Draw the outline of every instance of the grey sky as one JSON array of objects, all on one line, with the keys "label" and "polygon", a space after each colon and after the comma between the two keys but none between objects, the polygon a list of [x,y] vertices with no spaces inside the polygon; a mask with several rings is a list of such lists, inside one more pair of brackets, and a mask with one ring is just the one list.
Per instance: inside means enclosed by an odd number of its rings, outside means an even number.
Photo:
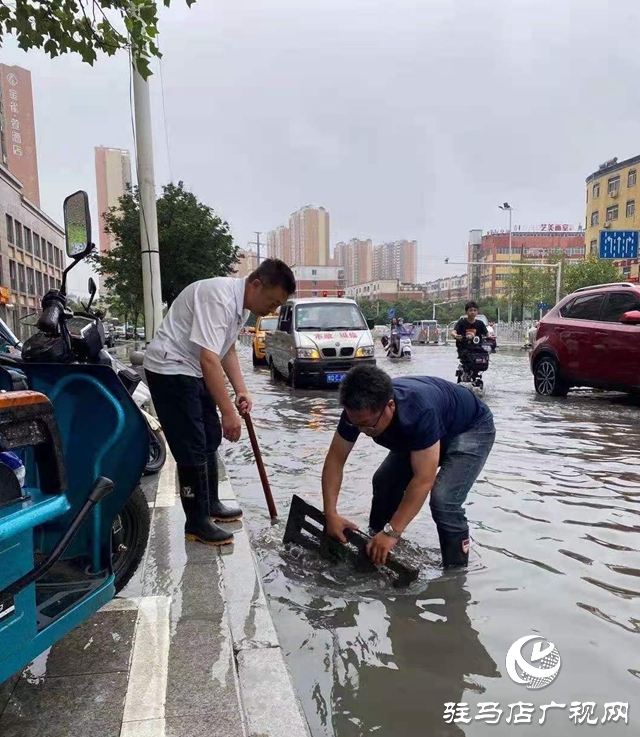
[{"label": "grey sky", "polygon": [[[444,255],[463,258],[469,229],[506,226],[506,217],[496,206],[507,199],[515,207],[514,223],[581,222],[584,218],[584,178],[607,158],[636,156],[640,147],[636,10],[634,0],[618,0],[615,5],[615,33],[608,32],[613,6],[591,0],[321,0],[262,0],[201,0],[189,10],[176,0],[164,15],[160,40],[165,57],[162,65],[172,172],[230,221],[238,244],[243,247],[257,229],[266,231],[287,221],[290,213],[305,203],[323,204],[331,213],[331,244],[350,237],[371,238],[376,242],[404,237],[420,241],[419,277],[424,280],[465,270],[457,266],[444,267]],[[89,190],[95,208],[94,145],[132,148],[127,58],[101,59],[93,69],[70,57],[52,61],[38,53],[23,54],[9,41],[0,58],[32,69],[43,208],[58,218],[64,194],[81,187]],[[160,102],[160,75],[153,78],[157,183],[164,183],[170,176]]]}]

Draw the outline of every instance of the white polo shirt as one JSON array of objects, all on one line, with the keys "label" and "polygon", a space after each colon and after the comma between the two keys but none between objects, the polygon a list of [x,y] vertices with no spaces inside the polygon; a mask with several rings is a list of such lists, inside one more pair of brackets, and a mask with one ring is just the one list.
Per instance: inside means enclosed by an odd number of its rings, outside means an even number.
[{"label": "white polo shirt", "polygon": [[243,308],[246,279],[242,278],[219,277],[195,282],[184,289],[173,303],[156,334],[146,350],[143,367],[157,374],[202,377],[200,358],[201,349],[205,348],[223,358],[236,341],[239,331],[248,319],[249,311]]}]

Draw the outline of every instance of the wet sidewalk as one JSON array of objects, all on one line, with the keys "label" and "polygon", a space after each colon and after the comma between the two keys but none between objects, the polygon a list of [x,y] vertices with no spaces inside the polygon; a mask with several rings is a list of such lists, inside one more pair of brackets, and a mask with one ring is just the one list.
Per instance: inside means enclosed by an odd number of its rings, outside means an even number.
[{"label": "wet sidewalk", "polygon": [[[308,737],[308,729],[298,703],[270,615],[247,535],[239,522],[230,526],[236,533],[234,545],[219,549],[185,541],[183,531],[184,518],[176,490],[175,466],[170,458],[159,477],[145,481],[145,492],[152,508],[151,537],[145,558],[137,574],[121,595],[30,665],[22,675],[0,685],[0,734],[4,737],[64,737],[97,733],[102,737],[281,737]],[[226,474],[221,485],[221,499],[235,498]]]}]

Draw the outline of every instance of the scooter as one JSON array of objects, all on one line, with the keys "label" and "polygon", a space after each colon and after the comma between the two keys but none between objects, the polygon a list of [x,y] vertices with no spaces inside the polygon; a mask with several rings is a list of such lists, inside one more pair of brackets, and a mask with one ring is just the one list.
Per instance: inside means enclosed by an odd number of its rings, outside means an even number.
[{"label": "scooter", "polygon": [[471,338],[466,337],[462,338],[464,350],[460,358],[460,361],[456,371],[457,382],[467,384],[475,393],[482,394],[484,389],[484,385],[482,375],[489,367],[489,354],[491,347],[482,341],[481,337],[476,335]]},{"label": "scooter", "polygon": [[[74,261],[64,272],[61,290],[50,291],[43,300],[44,310],[39,321],[40,332],[25,342],[25,350],[35,358],[38,345],[41,361],[25,359],[22,365],[32,390],[0,393],[0,450],[19,453],[25,468],[24,486],[8,466],[0,464],[0,684],[100,609],[131,578],[146,546],[149,530],[149,507],[141,491],[132,505],[148,455],[148,433],[143,416],[110,366],[51,359],[72,359],[74,352],[91,352],[97,343],[94,328],[81,329],[64,307],[67,272],[92,251],[87,193],[79,192],[67,198],[64,205],[67,254]],[[118,523],[128,506],[133,517],[127,533],[119,538]]]},{"label": "scooter", "polygon": [[411,359],[412,353],[412,346],[410,336],[398,336],[396,341],[392,341],[389,336],[382,336],[381,341],[382,345],[385,350],[387,357],[391,359]]}]

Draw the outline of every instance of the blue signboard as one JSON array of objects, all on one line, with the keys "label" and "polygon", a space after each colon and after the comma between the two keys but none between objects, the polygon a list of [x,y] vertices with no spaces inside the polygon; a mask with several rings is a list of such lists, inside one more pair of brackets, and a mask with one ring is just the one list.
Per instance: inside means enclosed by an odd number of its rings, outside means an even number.
[{"label": "blue signboard", "polygon": [[388,310],[388,318],[391,319],[394,317],[395,317],[395,310],[396,309],[392,308]]},{"label": "blue signboard", "polygon": [[603,230],[600,232],[599,251],[599,257],[602,259],[638,259],[638,254],[639,235],[638,231],[623,231]]},{"label": "blue signboard", "polygon": [[538,305],[538,309],[543,311],[548,309],[548,303],[544,302],[539,302]]}]

